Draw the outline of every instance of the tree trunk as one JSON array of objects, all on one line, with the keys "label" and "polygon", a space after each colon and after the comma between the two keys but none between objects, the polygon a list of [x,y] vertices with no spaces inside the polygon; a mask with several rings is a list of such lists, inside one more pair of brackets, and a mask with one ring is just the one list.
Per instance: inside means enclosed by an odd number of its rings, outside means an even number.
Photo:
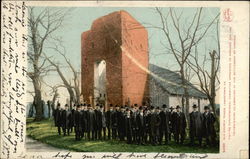
[{"label": "tree trunk", "polygon": [[34,103],[36,112],[35,119],[36,121],[40,121],[40,120],[44,119],[43,109],[43,105],[41,93],[41,89],[40,85],[38,81],[38,79],[34,78],[33,81],[34,88],[35,92]]}]

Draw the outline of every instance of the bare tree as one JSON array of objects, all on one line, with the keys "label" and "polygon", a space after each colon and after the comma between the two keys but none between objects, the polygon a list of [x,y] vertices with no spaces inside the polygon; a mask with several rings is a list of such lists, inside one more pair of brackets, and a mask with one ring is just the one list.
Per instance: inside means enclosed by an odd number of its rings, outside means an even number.
[{"label": "bare tree", "polygon": [[[195,55],[189,56],[191,57],[187,64],[188,64],[193,71],[194,71],[198,78],[200,89],[205,93],[208,98],[210,104],[218,122],[218,119],[215,104],[216,91],[216,87],[218,87],[220,83],[218,76],[220,67],[220,48],[219,29],[219,19],[217,22],[217,39],[216,37],[217,45],[217,50],[219,51],[213,50],[209,52],[209,56],[207,58],[206,54],[201,58],[200,59],[199,54],[196,46],[195,51]],[[208,66],[210,67],[205,67]]]},{"label": "bare tree", "polygon": [[45,54],[45,57],[48,61],[55,69],[58,74],[63,82],[63,85],[67,90],[69,94],[70,100],[70,108],[72,108],[73,103],[80,103],[80,95],[79,78],[79,72],[77,72],[73,65],[72,65],[70,61],[66,56],[66,50],[60,41],[60,45],[63,50],[60,49],[56,43],[54,46],[55,47],[49,47],[52,49],[64,58],[64,59],[71,71],[73,75],[73,84],[71,83],[71,79],[67,80],[66,76],[65,75],[61,69],[61,67],[60,63],[58,63],[51,59],[53,57],[47,57]]},{"label": "bare tree", "polygon": [[49,39],[53,39],[52,34],[61,27],[65,18],[68,13],[68,11],[58,10],[53,10],[53,11],[47,8],[46,8],[39,12],[32,7],[29,7],[29,16],[28,20],[29,30],[29,39],[30,41],[28,51],[28,58],[30,67],[29,68],[28,75],[32,81],[34,89],[35,94],[34,99],[34,103],[36,111],[35,120],[42,120],[44,117],[43,113],[42,90],[42,85],[41,81],[43,75],[48,73],[50,67],[51,66],[47,64],[47,59],[42,57],[46,43]]},{"label": "bare tree", "polygon": [[[188,114],[189,110],[189,96],[187,88],[188,83],[188,79],[187,75],[191,75],[186,71],[190,70],[189,66],[186,64],[190,54],[192,54],[194,46],[199,45],[199,42],[204,38],[207,33],[209,29],[214,23],[214,22],[219,16],[219,14],[215,16],[211,22],[204,24],[201,23],[203,8],[199,8],[191,18],[189,23],[185,21],[185,17],[184,19],[181,11],[178,15],[174,8],[170,8],[167,14],[164,14],[161,8],[156,8],[156,12],[160,18],[161,26],[155,26],[151,24],[149,27],[160,29],[164,34],[166,38],[166,42],[164,45],[167,50],[173,55],[179,67],[179,71],[181,78],[182,82],[182,86],[184,90],[184,94],[182,98],[182,104],[185,108],[185,113]],[[174,38],[177,37],[177,40]]]}]

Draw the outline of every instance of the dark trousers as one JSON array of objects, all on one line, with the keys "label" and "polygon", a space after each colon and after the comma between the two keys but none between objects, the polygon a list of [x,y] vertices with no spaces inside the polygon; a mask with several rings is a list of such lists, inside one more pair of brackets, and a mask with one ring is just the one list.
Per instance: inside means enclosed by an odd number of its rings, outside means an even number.
[{"label": "dark trousers", "polygon": [[116,128],[112,128],[112,139],[116,139],[117,137],[117,129]]},{"label": "dark trousers", "polygon": [[198,141],[199,142],[199,146],[203,145],[202,144],[202,137],[200,136],[194,137],[196,136],[191,135],[190,138],[190,144],[193,145],[194,145],[195,139],[196,137]]},{"label": "dark trousers", "polygon": [[102,127],[103,135],[103,139],[106,140],[106,127]]},{"label": "dark trousers", "polygon": [[141,129],[138,129],[137,132],[137,144],[142,144],[144,140],[144,131],[141,127]]},{"label": "dark trousers", "polygon": [[132,142],[135,143],[137,142],[137,133],[136,128],[132,128]]},{"label": "dark trousers", "polygon": [[77,126],[75,126],[75,138],[76,140],[80,140],[81,138],[81,128]]},{"label": "dark trousers", "polygon": [[152,145],[154,145],[158,144],[159,140],[159,127],[155,127],[151,128],[151,141]]},{"label": "dark trousers", "polygon": [[174,134],[176,143],[177,143],[180,144],[178,143],[183,144],[185,136],[185,133],[177,132]]},{"label": "dark trousers", "polygon": [[168,144],[169,139],[169,135],[168,131],[164,129],[160,129],[160,132],[159,143],[162,144],[163,138],[164,136],[165,138],[165,144]]},{"label": "dark trousers", "polygon": [[[111,131],[110,127],[107,127],[108,131],[108,138],[110,141],[111,135]],[[105,131],[105,133],[106,133],[106,132]]]},{"label": "dark trousers", "polygon": [[69,128],[66,128],[66,126],[64,126],[62,127],[64,136],[66,135],[66,132],[68,136],[69,134]]},{"label": "dark trousers", "polygon": [[61,127],[59,126],[57,126],[58,130],[58,134],[61,135]]}]

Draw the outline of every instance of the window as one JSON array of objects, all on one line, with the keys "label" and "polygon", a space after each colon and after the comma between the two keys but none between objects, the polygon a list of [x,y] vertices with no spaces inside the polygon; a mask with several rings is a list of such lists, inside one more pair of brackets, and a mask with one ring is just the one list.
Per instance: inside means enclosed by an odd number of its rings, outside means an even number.
[{"label": "window", "polygon": [[140,46],[142,50],[143,48],[142,44],[141,43]]},{"label": "window", "polygon": [[92,48],[94,48],[94,42],[92,42],[91,45]]}]

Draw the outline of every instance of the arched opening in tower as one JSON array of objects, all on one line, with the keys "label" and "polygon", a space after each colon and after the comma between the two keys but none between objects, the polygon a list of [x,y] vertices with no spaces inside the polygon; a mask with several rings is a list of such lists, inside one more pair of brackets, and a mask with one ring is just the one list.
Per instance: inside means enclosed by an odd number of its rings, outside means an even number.
[{"label": "arched opening in tower", "polygon": [[106,92],[106,61],[104,60],[100,60],[102,61],[96,61],[94,64],[94,100],[95,106],[98,103],[103,105],[104,107],[106,104],[107,95]]}]

